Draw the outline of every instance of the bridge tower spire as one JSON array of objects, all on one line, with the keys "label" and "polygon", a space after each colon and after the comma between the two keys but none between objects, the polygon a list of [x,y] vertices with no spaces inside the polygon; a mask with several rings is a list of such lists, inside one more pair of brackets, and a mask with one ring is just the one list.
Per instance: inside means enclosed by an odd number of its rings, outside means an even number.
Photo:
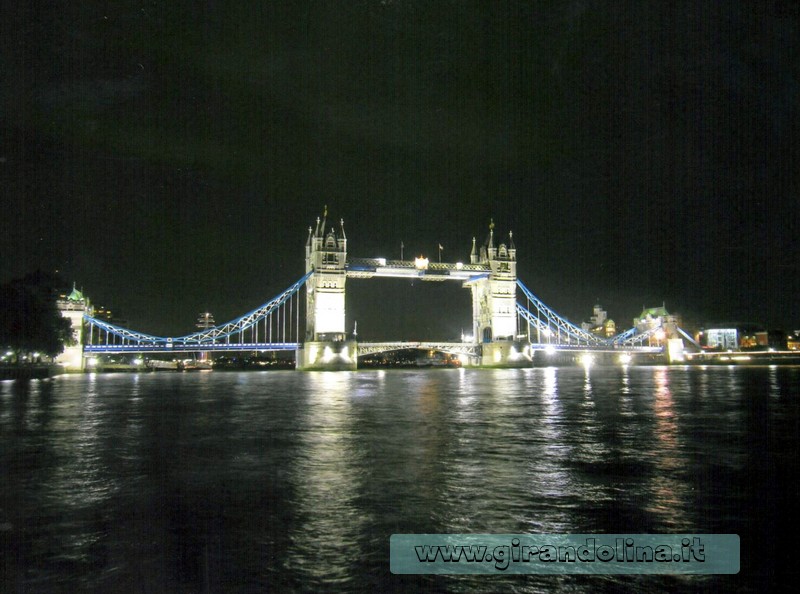
[{"label": "bridge tower spire", "polygon": [[347,239],[344,232],[344,220],[340,220],[340,231],[338,235],[333,224],[326,231],[328,211],[326,205],[322,219],[318,218],[316,228],[307,241],[305,267],[307,272],[314,272],[306,283],[306,326],[305,341],[298,350],[297,367],[301,369],[356,369],[356,342],[347,338],[345,326],[345,295],[347,248]]}]

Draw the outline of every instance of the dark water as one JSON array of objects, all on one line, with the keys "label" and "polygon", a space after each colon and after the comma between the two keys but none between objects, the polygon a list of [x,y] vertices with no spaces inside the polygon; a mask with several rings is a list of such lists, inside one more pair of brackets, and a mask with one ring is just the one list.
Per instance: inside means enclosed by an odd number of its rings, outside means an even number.
[{"label": "dark water", "polygon": [[[640,368],[389,371],[322,373],[289,372],[65,376],[50,381],[0,382],[0,531],[2,592],[132,592],[475,591],[559,592],[779,591],[799,577],[792,544],[778,543],[797,514],[800,367]],[[490,576],[394,576],[388,572],[388,544],[391,533],[738,533],[743,543],[740,575],[704,577]]]}]

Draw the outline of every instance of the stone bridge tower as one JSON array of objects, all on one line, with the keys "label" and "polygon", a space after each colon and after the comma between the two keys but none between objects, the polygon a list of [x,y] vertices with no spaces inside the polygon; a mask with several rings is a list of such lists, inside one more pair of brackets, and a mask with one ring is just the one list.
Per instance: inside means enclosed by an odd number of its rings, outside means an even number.
[{"label": "stone bridge tower", "polygon": [[305,341],[298,350],[297,367],[301,369],[356,369],[356,342],[348,339],[345,327],[345,296],[347,249],[347,241],[342,220],[338,233],[333,226],[327,227],[327,206],[322,219],[317,218],[315,229],[310,228],[305,248],[306,272],[314,271],[306,284],[307,303],[306,308],[306,326]]},{"label": "stone bridge tower", "polygon": [[515,347],[517,329],[516,296],[516,249],[513,242],[513,232],[508,233],[508,243],[495,244],[494,223],[492,222],[489,229],[489,234],[484,245],[477,252],[474,238],[470,263],[483,265],[489,268],[488,274],[483,278],[471,283],[473,307],[473,328],[475,340],[482,344],[482,365],[504,365],[513,362],[519,351]]}]

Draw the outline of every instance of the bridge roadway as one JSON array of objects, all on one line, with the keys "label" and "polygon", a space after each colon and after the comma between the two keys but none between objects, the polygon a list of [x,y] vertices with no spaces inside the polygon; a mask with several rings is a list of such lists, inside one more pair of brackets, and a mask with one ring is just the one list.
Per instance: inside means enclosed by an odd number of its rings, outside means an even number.
[{"label": "bridge roadway", "polygon": [[[294,342],[270,343],[175,343],[162,344],[132,344],[84,345],[84,355],[101,354],[195,352],[268,351],[296,351],[300,345]],[[414,349],[429,350],[476,357],[480,355],[480,344],[463,342],[429,341],[395,341],[391,342],[358,342],[358,357],[383,352]],[[626,346],[613,347],[598,345],[562,345],[539,343],[522,343],[523,356],[528,356],[535,350],[564,352],[657,353],[663,351],[660,347]]]},{"label": "bridge roadway", "polygon": [[431,350],[459,355],[464,355],[476,357],[480,354],[480,345],[475,343],[455,342],[414,342],[401,341],[397,342],[392,342],[358,343],[358,357],[384,352],[415,349],[424,350]]},{"label": "bridge roadway", "polygon": [[390,278],[405,278],[429,281],[443,281],[448,280],[473,281],[486,277],[490,272],[489,265],[479,264],[429,262],[422,267],[418,267],[414,261],[400,260],[387,260],[383,258],[350,258],[346,266],[346,274],[348,278],[371,278],[375,277]]},{"label": "bridge roadway", "polygon": [[179,343],[162,344],[132,344],[84,345],[84,355],[95,354],[148,353],[191,352],[219,352],[242,351],[296,351],[299,343]]},{"label": "bridge roadway", "polygon": [[[299,344],[287,342],[281,343],[191,343],[187,344],[174,342],[165,344],[128,344],[84,345],[84,351],[85,355],[100,354],[196,352],[264,351],[293,351],[298,349]],[[456,342],[403,342],[364,342],[358,343],[358,356],[397,350],[413,349],[434,350],[456,354],[461,354],[477,356],[479,349],[479,345],[470,343]]]}]

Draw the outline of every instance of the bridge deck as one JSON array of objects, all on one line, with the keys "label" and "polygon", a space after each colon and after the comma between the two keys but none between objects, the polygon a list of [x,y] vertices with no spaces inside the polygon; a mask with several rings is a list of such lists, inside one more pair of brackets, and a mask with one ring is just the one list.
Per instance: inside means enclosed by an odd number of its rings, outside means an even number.
[{"label": "bridge deck", "polygon": [[[301,345],[293,342],[277,343],[250,343],[232,343],[184,344],[178,343],[156,344],[92,345],[84,345],[84,354],[158,353],[187,352],[273,351],[296,351]],[[358,352],[359,356],[397,350],[407,350],[411,349],[430,350],[460,354],[477,355],[480,345],[476,343],[433,341],[390,341],[386,342],[358,342]],[[578,352],[607,352],[656,353],[662,351],[660,347],[624,346],[613,347],[594,345],[562,345],[533,343],[529,345],[530,350],[548,350]]]},{"label": "bridge deck", "polygon": [[491,271],[487,265],[477,264],[430,262],[423,268],[418,268],[413,261],[387,260],[380,258],[371,259],[363,258],[354,258],[347,261],[346,272],[348,278],[372,278],[376,277],[389,278],[408,278],[429,281],[443,281],[448,280],[469,281],[487,274]]},{"label": "bridge deck", "polygon": [[194,352],[219,352],[242,351],[290,351],[297,350],[299,343],[252,343],[188,344],[170,343],[169,346],[164,344],[90,345],[84,345],[84,353],[89,354],[149,353]]}]

